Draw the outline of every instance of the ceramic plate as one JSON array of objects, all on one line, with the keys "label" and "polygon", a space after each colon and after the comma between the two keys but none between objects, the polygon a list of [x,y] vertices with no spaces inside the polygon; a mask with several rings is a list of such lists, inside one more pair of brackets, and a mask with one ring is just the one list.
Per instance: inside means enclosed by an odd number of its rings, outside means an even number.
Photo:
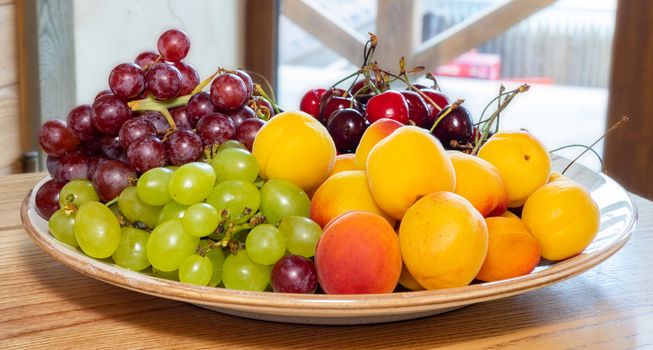
[{"label": "ceramic plate", "polygon": [[[48,178],[42,179],[24,201],[21,210],[21,216],[27,233],[40,248],[62,263],[86,275],[117,286],[143,293],[190,303],[224,313],[257,319],[306,324],[366,324],[411,319],[441,313],[467,305],[511,296],[547,286],[580,274],[602,262],[620,249],[628,240],[637,220],[637,211],[627,192],[617,183],[605,175],[594,172],[580,165],[574,165],[566,174],[587,187],[601,210],[601,224],[599,233],[591,245],[579,255],[558,263],[543,262],[529,275],[497,282],[472,284],[464,287],[441,290],[368,295],[301,295],[264,292],[249,292],[197,286],[156,278],[146,274],[129,271],[110,263],[89,258],[79,251],[54,239],[47,231],[47,222],[35,212],[34,193]],[[568,160],[557,158],[554,162],[554,168],[563,168]]]}]

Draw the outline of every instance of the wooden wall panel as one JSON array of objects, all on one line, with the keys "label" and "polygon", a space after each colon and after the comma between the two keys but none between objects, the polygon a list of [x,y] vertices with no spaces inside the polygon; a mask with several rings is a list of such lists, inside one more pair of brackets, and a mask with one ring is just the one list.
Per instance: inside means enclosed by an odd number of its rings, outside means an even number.
[{"label": "wooden wall panel", "polygon": [[16,23],[16,6],[13,0],[0,0],[0,43],[2,43],[2,50],[0,50],[0,143],[2,147],[0,154],[0,174],[5,174],[18,172],[22,169],[20,163],[22,151],[20,133],[19,94],[17,56]]},{"label": "wooden wall panel", "polygon": [[627,189],[653,200],[653,144],[650,139],[653,134],[653,33],[653,2],[648,0],[619,0],[614,38],[612,68],[608,113],[608,125],[612,125],[626,115],[630,118],[629,122],[622,126],[606,139],[605,152],[605,161],[607,173],[618,181]]},{"label": "wooden wall panel", "polygon": [[[245,7],[245,64],[244,68],[249,71],[253,71],[262,75],[271,83],[273,89],[276,91],[277,85],[277,52],[279,4],[279,0],[247,0]],[[255,82],[261,83],[261,81],[257,76],[252,76]]]}]

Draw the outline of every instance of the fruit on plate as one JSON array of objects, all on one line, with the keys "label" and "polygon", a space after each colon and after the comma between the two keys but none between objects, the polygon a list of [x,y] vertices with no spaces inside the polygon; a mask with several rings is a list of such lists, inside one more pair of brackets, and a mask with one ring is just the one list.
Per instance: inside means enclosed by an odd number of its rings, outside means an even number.
[{"label": "fruit on plate", "polygon": [[400,285],[409,290],[416,291],[420,290],[424,290],[424,286],[423,288],[406,267],[405,264],[402,267],[402,271],[400,276],[399,283]]},{"label": "fruit on plate", "polygon": [[460,195],[469,201],[484,217],[500,215],[507,209],[508,203],[508,195],[505,183],[501,175],[493,165],[481,158],[457,151],[447,151],[454,168],[456,179],[456,183],[454,192]]},{"label": "fruit on plate", "polygon": [[491,217],[485,219],[488,230],[488,248],[487,255],[481,269],[477,274],[476,279],[489,282],[521,276],[528,274],[537,266],[540,260],[540,248],[539,244],[531,234],[527,226],[518,218]]},{"label": "fruit on plate", "polygon": [[340,154],[336,156],[335,163],[334,167],[328,177],[330,177],[338,173],[343,171],[354,170],[355,168],[355,154],[349,153],[344,154]]},{"label": "fruit on plate", "polygon": [[501,175],[507,187],[509,201],[508,206],[512,208],[522,206],[530,195],[541,186],[547,183],[551,169],[550,155],[541,142],[530,133],[525,131],[505,131],[494,134],[478,151],[478,157],[483,159],[495,166]]},{"label": "fruit on plate", "polygon": [[253,145],[252,153],[259,163],[260,169],[259,175],[265,179],[282,179],[290,181],[296,184],[306,191],[310,191],[324,182],[334,167],[336,152],[335,145],[328,132],[316,119],[303,112],[283,112],[273,118],[260,129]]},{"label": "fruit on plate", "polygon": [[395,219],[400,220],[411,205],[420,197],[436,191],[453,191],[455,187],[455,175],[452,163],[439,141],[433,137],[425,130],[415,126],[403,126],[376,144],[369,154],[367,161],[367,172],[369,188],[376,203],[383,211]]},{"label": "fruit on plate", "polygon": [[483,217],[466,199],[454,193],[442,191],[437,191],[424,196],[408,209],[400,224],[399,233],[402,258],[407,268],[421,286],[429,290],[464,286],[470,283],[478,273],[486,257],[488,244],[488,230]]},{"label": "fruit on plate", "polygon": [[404,125],[399,122],[391,119],[383,118],[371,124],[368,128],[367,128],[360,141],[355,153],[355,168],[361,170],[366,169],[367,158],[372,148],[380,141],[389,135],[394,131]]},{"label": "fruit on plate", "polygon": [[336,218],[327,225],[317,247],[315,259],[319,283],[325,292],[329,294],[346,294],[389,293],[393,291],[400,277],[402,264],[398,238],[393,229],[384,218],[376,214],[360,211],[350,211]]},{"label": "fruit on plate", "polygon": [[394,226],[395,219],[387,215],[378,207],[373,198],[368,186],[368,179],[365,171],[361,170],[353,170],[339,173],[327,179],[317,190],[313,196],[311,202],[311,218],[321,226],[323,227],[334,218],[346,212],[354,210],[365,211],[380,215],[386,219],[391,226]]},{"label": "fruit on plate", "polygon": [[529,196],[524,205],[521,218],[540,245],[542,250],[542,257],[555,261],[565,259],[578,254],[588,246],[597,234],[600,223],[600,213],[597,205],[588,192],[583,186],[568,178],[561,177],[556,180],[542,186]]}]

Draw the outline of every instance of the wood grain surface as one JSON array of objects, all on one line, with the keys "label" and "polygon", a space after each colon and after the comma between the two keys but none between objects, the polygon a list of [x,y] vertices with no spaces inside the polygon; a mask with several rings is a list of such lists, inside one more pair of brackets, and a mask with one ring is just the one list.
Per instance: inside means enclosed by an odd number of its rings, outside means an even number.
[{"label": "wood grain surface", "polygon": [[288,349],[312,348],[365,349],[404,348],[408,349],[453,348],[492,349],[546,349],[569,348],[608,349],[653,348],[653,260],[650,253],[653,249],[653,202],[634,196],[640,214],[640,222],[630,241],[622,250],[598,267],[570,280],[527,294],[474,305],[445,314],[411,321],[367,326],[308,326],[257,321],[224,315],[174,301],[157,298],[121,289],[84,276],[63,266],[41,251],[30,241],[20,223],[19,212],[20,201],[44,174],[0,176],[0,343],[0,348],[16,349],[25,348],[151,348]]}]

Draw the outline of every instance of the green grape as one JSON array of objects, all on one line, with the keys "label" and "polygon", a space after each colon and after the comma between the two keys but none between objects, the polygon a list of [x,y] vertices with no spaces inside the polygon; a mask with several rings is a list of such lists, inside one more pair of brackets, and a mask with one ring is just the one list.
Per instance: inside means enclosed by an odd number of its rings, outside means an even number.
[{"label": "green grape", "polygon": [[286,216],[281,222],[279,226],[279,230],[286,239],[286,248],[291,254],[300,255],[308,258],[314,256],[317,243],[322,234],[322,230],[317,223],[308,218],[297,216]]},{"label": "green grape", "polygon": [[255,291],[264,291],[269,284],[271,267],[254,263],[248,256],[246,250],[242,249],[237,251],[237,254],[232,254],[226,257],[223,266],[222,280],[226,288],[231,289]]},{"label": "green grape", "polygon": [[206,286],[210,281],[213,273],[212,268],[212,261],[207,257],[194,254],[185,258],[181,263],[178,270],[180,282],[189,283]]},{"label": "green grape", "polygon": [[176,219],[180,219],[184,217],[185,212],[189,206],[187,205],[180,204],[175,201],[170,201],[162,208],[159,214],[158,221],[158,225],[166,221]]},{"label": "green grape", "polygon": [[92,182],[86,179],[74,179],[64,185],[59,194],[59,206],[62,208],[71,203],[78,207],[87,202],[94,201],[99,201],[99,198],[93,186]]},{"label": "green grape", "polygon": [[[214,287],[218,285],[222,280],[222,275],[223,265],[225,258],[222,249],[219,248],[209,249],[205,256],[211,260],[213,273],[208,285]],[[209,240],[201,240],[199,246],[200,249],[203,249],[207,247],[209,243]]]},{"label": "green grape", "polygon": [[218,184],[209,196],[206,201],[220,212],[226,208],[233,219],[239,218],[243,213],[245,208],[249,208],[251,213],[247,216],[253,215],[259,209],[260,201],[260,197],[258,189],[251,182],[247,182],[240,180],[230,180]]},{"label": "green grape", "polygon": [[92,257],[100,259],[109,257],[114,253],[120,242],[121,234],[120,224],[112,211],[103,204],[98,202],[87,202],[80,206],[75,216],[75,221],[73,227],[75,237],[83,252]]},{"label": "green grape", "polygon": [[56,211],[50,218],[48,222],[48,228],[52,235],[58,240],[74,247],[78,247],[79,245],[74,235],[74,230],[73,228],[75,219],[75,215],[71,213],[68,216],[65,209],[61,208]]},{"label": "green grape", "polygon": [[235,149],[233,148],[240,149],[246,149],[246,147],[241,143],[236,140],[228,140],[220,144],[220,145],[217,151],[219,153],[225,150],[230,149]]},{"label": "green grape", "polygon": [[200,238],[189,235],[184,229],[180,219],[164,222],[156,227],[151,233],[146,246],[146,251],[148,259],[154,268],[163,271],[170,271],[177,270],[181,262],[188,256],[194,253]]},{"label": "green grape", "polygon": [[179,166],[169,165],[165,166],[164,168],[174,171],[179,168]]},{"label": "green grape", "polygon": [[159,216],[162,209],[162,206],[152,206],[147,204],[141,200],[137,193],[137,189],[134,185],[123,189],[118,198],[118,206],[121,212],[129,221],[134,222],[139,221],[143,223],[148,227],[152,229],[157,225]]},{"label": "green grape", "polygon": [[268,224],[261,224],[252,229],[247,236],[246,241],[246,250],[250,259],[256,263],[263,265],[271,265],[277,262],[284,255],[286,248],[285,239],[284,237],[275,226]]},{"label": "green grape", "polygon": [[288,216],[296,216],[309,217],[310,213],[310,200],[306,194],[301,188],[289,181],[278,179],[270,179],[262,187],[260,191],[261,200],[260,205],[261,212],[264,214],[268,223],[276,225],[284,218]]},{"label": "green grape", "polygon": [[204,203],[198,203],[192,205],[186,210],[182,219],[182,223],[186,232],[194,236],[199,237],[207,236],[216,230],[219,222],[219,215],[217,210],[211,205]]},{"label": "green grape", "polygon": [[210,162],[216,173],[216,180],[218,183],[230,180],[241,180],[249,182],[253,182],[257,178],[259,171],[259,167],[258,162],[252,154],[246,150],[237,148],[231,148],[219,152],[215,158]]},{"label": "green grape", "polygon": [[138,180],[137,185],[137,192],[141,200],[147,204],[155,206],[160,206],[164,205],[170,201],[171,197],[168,190],[168,183],[173,172],[173,170],[162,167],[158,167],[149,170],[142,174]]},{"label": "green grape", "polygon": [[179,279],[178,270],[168,271],[162,271],[152,267],[152,275],[159,278],[175,281],[179,281]]},{"label": "green grape", "polygon": [[149,232],[128,226],[122,228],[120,242],[115,252],[113,253],[112,258],[117,265],[133,271],[140,271],[150,266],[150,265],[146,252],[146,247],[149,236]]},{"label": "green grape", "polygon": [[172,198],[179,203],[189,205],[201,202],[211,193],[215,184],[216,177],[215,172],[211,166],[205,163],[198,162],[194,162],[183,165],[174,171],[168,183],[168,190]]}]

